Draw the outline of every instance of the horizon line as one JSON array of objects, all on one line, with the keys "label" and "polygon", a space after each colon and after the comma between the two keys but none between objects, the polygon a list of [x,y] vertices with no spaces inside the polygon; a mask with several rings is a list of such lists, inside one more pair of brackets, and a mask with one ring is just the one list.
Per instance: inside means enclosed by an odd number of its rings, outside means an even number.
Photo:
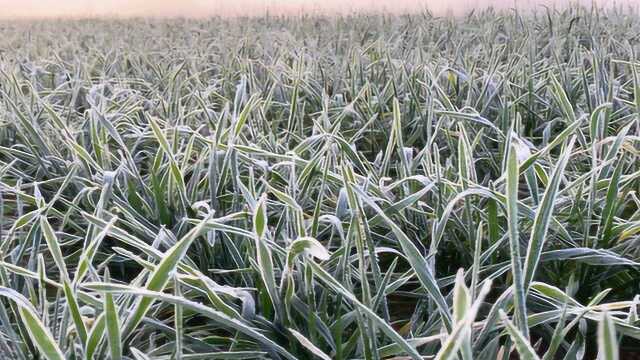
[{"label": "horizon line", "polygon": [[[181,19],[190,20],[260,18],[273,17],[295,18],[306,17],[342,17],[372,15],[380,15],[399,16],[429,14],[436,17],[449,16],[466,16],[476,11],[487,11],[492,10],[498,12],[518,11],[523,12],[535,12],[546,7],[555,11],[576,8],[611,10],[620,9],[632,9],[637,12],[640,8],[640,2],[607,0],[562,0],[558,1],[548,0],[540,1],[536,4],[518,4],[518,0],[510,0],[506,3],[497,4],[495,0],[466,0],[467,6],[463,5],[454,8],[449,4],[442,4],[435,6],[426,2],[418,1],[409,6],[406,0],[394,8],[389,4],[367,7],[350,6],[345,8],[329,7],[321,8],[317,5],[311,4],[275,7],[266,5],[254,7],[250,10],[238,8],[214,9],[210,5],[205,9],[202,4],[194,6],[192,10],[187,10],[187,6],[179,9],[166,9],[156,8],[146,11],[134,8],[127,11],[109,10],[97,10],[70,12],[66,14],[55,12],[46,13],[41,10],[37,13],[21,11],[6,12],[0,16],[1,21],[84,20],[132,20],[139,19],[158,20]],[[468,6],[469,2],[485,2],[484,6]],[[6,0],[0,0],[0,7]]]}]

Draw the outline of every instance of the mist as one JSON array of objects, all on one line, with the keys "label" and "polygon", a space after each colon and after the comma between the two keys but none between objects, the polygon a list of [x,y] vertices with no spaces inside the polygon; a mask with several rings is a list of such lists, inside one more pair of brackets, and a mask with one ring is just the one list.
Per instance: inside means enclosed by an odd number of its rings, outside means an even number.
[{"label": "mist", "polygon": [[596,4],[600,6],[631,6],[637,9],[640,4],[640,0],[583,0],[542,0],[533,2],[520,0],[353,0],[231,0],[159,0],[151,2],[147,0],[106,0],[100,1],[84,0],[0,0],[0,18],[98,17],[135,17],[139,16],[164,17],[255,16],[259,16],[268,13],[276,15],[292,15],[306,13],[319,14],[345,14],[355,12],[374,12],[401,13],[421,11],[426,8],[437,14],[453,13],[462,14],[473,9],[491,7],[499,9],[516,8],[524,10],[544,5],[561,7],[577,3],[584,5]]}]

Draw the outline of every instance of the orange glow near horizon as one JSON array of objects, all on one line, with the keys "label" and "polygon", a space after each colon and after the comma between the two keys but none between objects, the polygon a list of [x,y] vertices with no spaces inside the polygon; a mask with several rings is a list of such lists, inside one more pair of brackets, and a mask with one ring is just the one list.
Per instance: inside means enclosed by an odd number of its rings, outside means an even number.
[{"label": "orange glow near horizon", "polygon": [[594,3],[602,6],[621,5],[630,5],[636,8],[640,7],[640,0],[540,0],[536,1],[520,0],[157,0],[153,1],[145,0],[0,0],[0,18],[61,17],[112,16],[174,16],[197,17],[215,16],[262,15],[268,12],[274,14],[324,13],[329,14],[342,14],[357,11],[364,11],[398,13],[417,11],[427,8],[438,14],[450,12],[459,14],[472,9],[492,6],[496,8],[530,8],[532,3],[539,5],[553,5],[564,6],[568,4],[580,3],[588,5]]}]

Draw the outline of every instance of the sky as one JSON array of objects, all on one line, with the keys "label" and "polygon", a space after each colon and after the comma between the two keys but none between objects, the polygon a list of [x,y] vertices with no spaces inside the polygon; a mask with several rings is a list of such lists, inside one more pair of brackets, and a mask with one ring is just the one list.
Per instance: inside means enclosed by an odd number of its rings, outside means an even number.
[{"label": "sky", "polygon": [[[404,12],[422,9],[426,6],[435,13],[444,13],[450,11],[454,13],[463,13],[473,8],[492,6],[499,8],[508,8],[516,6],[520,8],[531,6],[532,0],[0,0],[0,17],[9,18],[40,17],[55,17],[120,16],[124,17],[135,16],[175,16],[198,17],[216,15],[225,16],[248,15],[263,15],[268,8],[270,13],[289,14],[298,14],[302,12],[346,13],[354,11],[371,11]],[[581,1],[586,4],[590,4],[594,1],[605,6],[615,4],[629,4],[640,8],[640,0],[538,0],[534,3],[548,5],[555,4],[560,6]]]}]

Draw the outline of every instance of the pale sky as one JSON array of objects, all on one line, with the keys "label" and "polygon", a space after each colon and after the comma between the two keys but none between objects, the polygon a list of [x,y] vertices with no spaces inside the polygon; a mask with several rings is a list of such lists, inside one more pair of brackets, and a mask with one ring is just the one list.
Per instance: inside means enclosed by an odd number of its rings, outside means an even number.
[{"label": "pale sky", "polygon": [[[525,0],[0,0],[0,18],[33,17],[52,17],[67,16],[73,17],[96,16],[176,16],[199,17],[215,15],[227,16],[240,15],[262,15],[268,8],[271,13],[297,14],[304,11],[332,13],[344,13],[356,10],[398,12],[403,12],[421,9],[425,6],[436,13],[442,13],[449,10],[455,13],[460,13],[473,8],[492,6],[499,8],[517,7],[522,8],[530,7],[532,3],[548,5],[552,4],[565,5],[569,3],[581,2],[585,4],[591,4],[592,0],[539,0],[535,1]],[[640,0],[593,0],[601,5],[630,4],[637,8],[640,4]]]}]

